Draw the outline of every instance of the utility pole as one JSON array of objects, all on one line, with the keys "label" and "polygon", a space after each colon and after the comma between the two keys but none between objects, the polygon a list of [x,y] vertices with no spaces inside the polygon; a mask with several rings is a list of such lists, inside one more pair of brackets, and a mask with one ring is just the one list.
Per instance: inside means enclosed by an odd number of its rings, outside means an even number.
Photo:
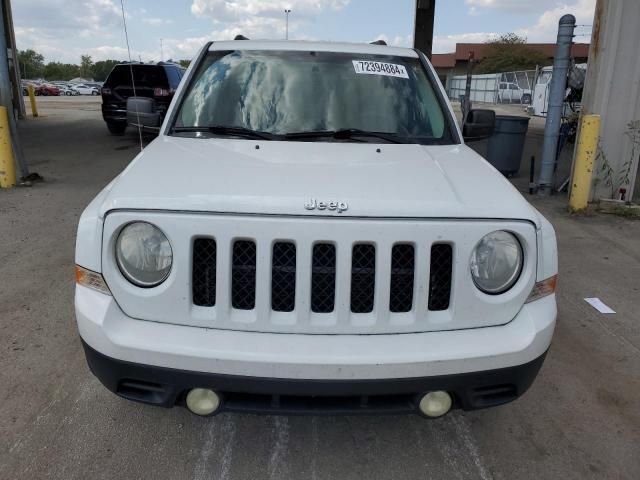
[{"label": "utility pole", "polygon": [[284,12],[285,12],[286,20],[286,26],[285,39],[288,40],[288,34],[289,26],[288,28],[289,22],[289,14],[291,13],[291,9],[285,9]]},{"label": "utility pole", "polygon": [[466,80],[464,100],[461,106],[462,114],[462,123],[465,124],[467,116],[472,107],[471,96],[472,72],[473,72],[475,57],[474,51],[470,51],[468,57],[467,73]]},{"label": "utility pole", "polygon": [[571,60],[571,50],[576,22],[574,15],[566,14],[559,21],[557,44],[551,80],[548,111],[545,126],[541,167],[538,183],[538,193],[542,196],[548,196],[551,192],[553,186],[555,165],[557,160],[558,142],[566,91],[567,76]]},{"label": "utility pole", "polygon": [[433,36],[435,9],[436,0],[415,0],[415,7],[414,40],[414,47],[420,50],[430,59],[432,54]]},{"label": "utility pole", "polygon": [[164,57],[163,52],[163,38],[160,38],[160,42],[161,54],[160,60],[163,61]]}]

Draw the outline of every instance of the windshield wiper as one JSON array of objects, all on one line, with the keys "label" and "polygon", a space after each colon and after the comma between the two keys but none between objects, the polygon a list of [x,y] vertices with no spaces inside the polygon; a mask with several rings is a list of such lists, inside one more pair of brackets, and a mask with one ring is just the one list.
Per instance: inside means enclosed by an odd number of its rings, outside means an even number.
[{"label": "windshield wiper", "polygon": [[239,127],[218,125],[212,126],[190,126],[174,127],[172,131],[176,133],[193,132],[206,132],[218,135],[225,135],[242,136],[248,138],[255,138],[267,140],[272,140],[277,137],[273,134],[254,130],[243,127]]},{"label": "windshield wiper", "polygon": [[357,129],[338,129],[340,130],[322,131],[297,132],[285,134],[283,137],[288,140],[305,139],[322,138],[351,139],[355,137],[368,137],[381,139],[391,143],[409,143],[407,139],[391,133],[366,131]]}]

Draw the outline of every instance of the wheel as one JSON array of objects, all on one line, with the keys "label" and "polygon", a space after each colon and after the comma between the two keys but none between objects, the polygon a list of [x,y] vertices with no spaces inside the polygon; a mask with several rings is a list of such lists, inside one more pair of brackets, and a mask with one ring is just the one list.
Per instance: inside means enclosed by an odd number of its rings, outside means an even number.
[{"label": "wheel", "polygon": [[107,127],[110,133],[114,135],[120,135],[124,134],[125,131],[127,126],[126,123],[122,122],[107,122]]},{"label": "wheel", "polygon": [[524,94],[522,97],[522,104],[526,104],[527,105],[531,104],[531,95],[529,94]]},{"label": "wheel", "polygon": [[72,94],[72,92],[68,91],[66,92],[65,93],[66,96],[71,96]]},{"label": "wheel", "polygon": [[96,91],[92,91],[91,94],[93,96],[97,96],[98,94],[98,92]]}]

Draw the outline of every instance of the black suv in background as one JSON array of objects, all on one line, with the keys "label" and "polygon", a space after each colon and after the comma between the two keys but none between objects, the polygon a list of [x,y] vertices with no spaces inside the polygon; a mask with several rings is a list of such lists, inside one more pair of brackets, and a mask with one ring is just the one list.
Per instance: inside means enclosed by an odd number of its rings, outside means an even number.
[{"label": "black suv in background", "polygon": [[161,122],[185,71],[180,65],[168,62],[160,62],[156,64],[126,63],[116,65],[110,73],[101,89],[102,99],[102,114],[109,130],[113,134],[123,134],[127,126],[127,99],[134,96],[134,83],[135,85],[135,96],[151,99],[153,112],[158,114],[159,121],[158,128]]}]

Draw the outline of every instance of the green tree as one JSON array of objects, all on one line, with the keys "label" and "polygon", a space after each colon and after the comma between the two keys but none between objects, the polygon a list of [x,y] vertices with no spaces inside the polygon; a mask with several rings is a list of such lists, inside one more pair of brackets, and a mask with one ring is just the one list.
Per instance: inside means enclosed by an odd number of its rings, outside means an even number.
[{"label": "green tree", "polygon": [[104,82],[114,66],[122,62],[118,60],[104,60],[96,62],[93,66],[93,77],[95,81]]},{"label": "green tree", "polygon": [[58,62],[49,62],[44,68],[43,75],[45,79],[50,80],[69,80],[73,78],[78,76],[79,72],[79,66],[72,64],[65,64]]},{"label": "green tree", "polygon": [[35,79],[42,77],[44,70],[44,56],[31,49],[19,51],[17,56],[20,70],[22,74],[22,78]]},{"label": "green tree", "polygon": [[91,55],[81,55],[80,71],[79,73],[82,78],[90,79],[93,78],[93,70],[94,64]]},{"label": "green tree", "polygon": [[186,60],[182,59],[184,60],[179,60],[179,62],[178,62],[182,67],[187,68],[188,68],[191,62],[191,60]]},{"label": "green tree", "polygon": [[533,49],[527,45],[527,39],[514,33],[508,33],[502,35],[496,39],[489,40],[486,44],[488,46],[487,53],[475,70],[475,73],[497,73],[535,69],[536,65],[544,66],[551,64],[551,60],[539,51]]}]

